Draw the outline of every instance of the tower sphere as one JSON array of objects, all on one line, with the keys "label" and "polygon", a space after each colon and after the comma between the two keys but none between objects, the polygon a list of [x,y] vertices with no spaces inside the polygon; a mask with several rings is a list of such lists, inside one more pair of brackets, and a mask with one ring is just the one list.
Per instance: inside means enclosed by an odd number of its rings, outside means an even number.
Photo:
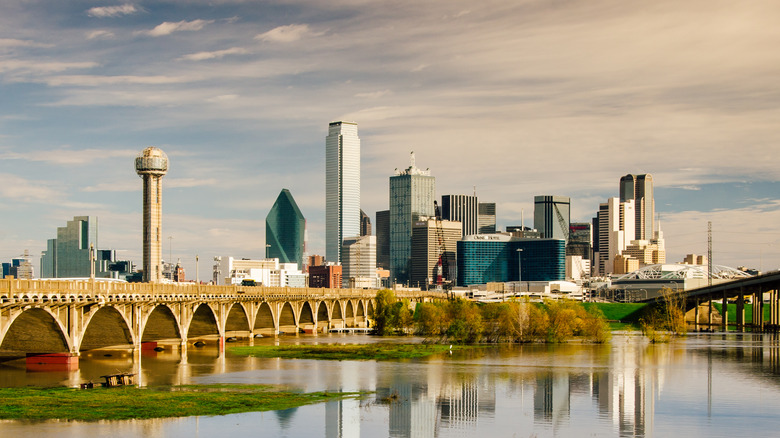
[{"label": "tower sphere", "polygon": [[135,166],[137,174],[142,178],[146,175],[153,175],[160,176],[165,175],[168,169],[168,157],[161,149],[154,147],[147,147],[135,160]]}]

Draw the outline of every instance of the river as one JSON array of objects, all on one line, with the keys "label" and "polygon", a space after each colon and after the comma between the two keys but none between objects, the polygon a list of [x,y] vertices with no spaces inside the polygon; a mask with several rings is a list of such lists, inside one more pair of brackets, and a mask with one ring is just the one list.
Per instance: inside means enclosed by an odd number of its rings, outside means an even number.
[{"label": "river", "polygon": [[[780,350],[777,334],[696,334],[665,344],[651,345],[641,335],[616,333],[609,344],[516,345],[481,348],[419,360],[391,361],[330,361],[245,358],[219,352],[215,347],[189,348],[185,355],[173,347],[161,352],[147,352],[136,358],[128,351],[102,351],[83,355],[77,371],[29,370],[20,362],[0,364],[0,386],[73,385],[115,372],[137,372],[141,385],[234,383],[283,385],[304,391],[375,391],[363,400],[345,400],[280,411],[206,417],[89,423],[56,421],[34,423],[13,421],[0,421],[0,436],[233,437],[251,436],[325,438],[372,437],[580,437],[588,436],[663,437],[774,436],[780,429]],[[380,338],[363,335],[299,336],[256,339],[254,343],[309,343],[406,342],[410,339]]]}]

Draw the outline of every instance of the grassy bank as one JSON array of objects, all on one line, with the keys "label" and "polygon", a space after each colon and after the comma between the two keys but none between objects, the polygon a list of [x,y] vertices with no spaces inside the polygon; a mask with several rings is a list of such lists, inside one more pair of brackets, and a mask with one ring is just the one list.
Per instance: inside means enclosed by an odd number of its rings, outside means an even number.
[{"label": "grassy bank", "polygon": [[280,390],[274,387],[262,385],[206,385],[202,386],[179,386],[153,389],[132,387],[87,389],[57,388],[0,388],[0,419],[31,420],[46,420],[55,419],[89,421],[163,418],[210,415],[220,415],[247,412],[281,410],[316,403],[347,398],[360,397],[361,393],[331,393],[327,392],[301,393]]},{"label": "grassy bank", "polygon": [[[736,324],[737,308],[735,303],[728,303],[728,322],[731,323]],[[753,305],[749,303],[744,304],[745,323],[748,324],[752,323],[752,317]],[[768,303],[764,303],[763,316],[764,321],[768,321],[770,317],[770,307]],[[717,302],[713,302],[713,306],[722,316],[722,304]]]},{"label": "grassy bank", "polygon": [[[230,353],[238,355],[269,358],[319,359],[330,360],[386,360],[419,358],[445,352],[450,350],[450,346],[435,344],[394,344],[374,343],[372,344],[329,344],[307,345],[261,346],[251,346],[233,347],[229,349]],[[452,351],[464,348],[460,346],[452,346]]]},{"label": "grassy bank", "polygon": [[603,313],[605,318],[609,321],[613,330],[638,329],[640,325],[639,320],[645,315],[649,308],[647,303],[599,303],[591,302],[583,304],[587,310],[591,307],[598,308]]}]

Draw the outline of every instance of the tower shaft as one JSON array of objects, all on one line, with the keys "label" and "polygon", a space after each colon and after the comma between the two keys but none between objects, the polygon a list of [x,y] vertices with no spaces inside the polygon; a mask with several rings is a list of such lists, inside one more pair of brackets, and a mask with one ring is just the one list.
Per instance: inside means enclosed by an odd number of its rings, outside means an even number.
[{"label": "tower shaft", "polygon": [[162,278],[162,262],[161,258],[162,244],[161,224],[162,220],[161,188],[161,176],[147,174],[143,176],[143,260],[144,282],[160,282]]}]

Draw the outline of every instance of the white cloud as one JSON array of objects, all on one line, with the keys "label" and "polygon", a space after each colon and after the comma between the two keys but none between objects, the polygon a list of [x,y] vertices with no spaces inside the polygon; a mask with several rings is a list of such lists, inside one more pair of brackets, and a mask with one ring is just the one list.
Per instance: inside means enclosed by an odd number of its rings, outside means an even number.
[{"label": "white cloud", "polygon": [[45,78],[45,82],[51,86],[66,86],[95,87],[109,85],[129,84],[138,85],[154,85],[177,84],[185,83],[195,80],[195,78],[181,77],[157,76],[110,76],[88,75],[62,75]]},{"label": "white cloud", "polygon": [[213,59],[219,59],[229,55],[237,55],[250,53],[246,49],[238,47],[234,47],[228,49],[206,52],[199,52],[191,54],[185,55],[179,58],[180,60],[199,61]]},{"label": "white cloud", "polygon": [[125,15],[129,15],[140,11],[140,9],[131,4],[125,4],[116,6],[94,7],[87,10],[87,15],[93,17],[100,18],[115,17]]},{"label": "white cloud", "polygon": [[361,98],[365,98],[374,99],[382,97],[388,95],[392,93],[390,90],[380,90],[382,91],[378,91],[361,93],[356,94],[355,97]]},{"label": "white cloud", "polygon": [[4,38],[0,38],[0,48],[21,47],[34,47],[43,48],[54,47],[50,44],[39,43],[34,41],[28,40],[12,39]]},{"label": "white cloud", "polygon": [[97,30],[89,32],[86,35],[87,39],[110,38],[116,37],[114,36],[116,35],[112,32],[107,30]]},{"label": "white cloud", "polygon": [[308,36],[318,36],[323,34],[313,32],[307,24],[292,24],[277,27],[266,32],[255,36],[255,39],[266,42],[272,42],[285,43],[294,42]]},{"label": "white cloud", "polygon": [[[27,74],[31,75],[51,73],[55,73],[67,70],[74,70],[94,68],[99,64],[95,62],[64,62],[54,61],[38,62],[30,60],[20,60],[12,59],[10,60],[0,60],[0,73],[11,72],[24,75]],[[17,77],[16,80],[22,79]]]},{"label": "white cloud", "polygon": [[170,178],[166,179],[164,183],[166,187],[173,188],[188,188],[206,186],[218,186],[219,182],[216,178],[207,178],[203,179],[199,178]]},{"label": "white cloud", "polygon": [[92,163],[96,161],[104,160],[119,157],[123,158],[134,157],[139,153],[136,151],[120,150],[84,149],[82,150],[58,149],[56,150],[42,150],[27,152],[8,152],[0,153],[0,159],[7,160],[19,160],[35,162],[43,162],[58,165],[83,165]]},{"label": "white cloud", "polygon": [[164,22],[152,29],[147,31],[141,31],[140,33],[154,37],[165,36],[180,31],[198,31],[204,28],[207,24],[211,24],[215,20],[206,20],[198,19],[192,21]]},{"label": "white cloud", "polygon": [[0,198],[14,200],[20,202],[52,202],[61,201],[60,192],[53,188],[48,187],[45,182],[37,181],[33,181],[11,174],[0,173]]}]

